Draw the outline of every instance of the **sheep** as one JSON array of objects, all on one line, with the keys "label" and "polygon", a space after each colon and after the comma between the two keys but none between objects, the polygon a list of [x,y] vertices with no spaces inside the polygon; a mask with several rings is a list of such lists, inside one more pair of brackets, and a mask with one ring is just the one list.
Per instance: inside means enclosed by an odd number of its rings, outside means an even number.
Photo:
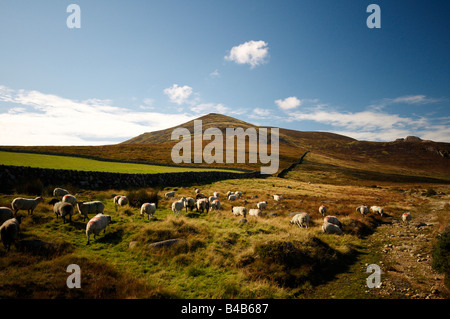
[{"label": "sheep", "polygon": [[303,213],[299,213],[293,216],[290,222],[290,224],[294,224],[301,228],[306,227],[304,228],[308,228],[310,220],[309,214],[302,212]]},{"label": "sheep", "polygon": [[274,200],[277,201],[281,201],[282,198],[283,200],[283,196],[281,195],[273,195]]},{"label": "sheep", "polygon": [[219,198],[220,193],[218,192],[214,192],[213,194],[214,198],[215,196],[218,200]]},{"label": "sheep", "polygon": [[63,223],[65,223],[65,216],[68,215],[69,215],[69,219],[71,223],[71,218],[73,214],[73,208],[72,204],[66,202],[62,202],[62,201],[54,204],[53,211],[55,213],[56,217],[61,216],[63,219]]},{"label": "sheep", "polygon": [[121,196],[118,200],[118,205],[120,206],[124,206],[128,204],[128,200],[126,196]]},{"label": "sheep", "polygon": [[53,196],[56,197],[60,197],[70,193],[70,192],[65,189],[59,188],[55,188],[53,191]]},{"label": "sheep", "polygon": [[358,212],[362,214],[361,215],[365,216],[366,215],[369,213],[369,210],[367,206],[363,205],[356,208],[357,213]]},{"label": "sheep", "polygon": [[200,189],[196,188],[194,190],[196,194],[200,193]]},{"label": "sheep", "polygon": [[154,203],[143,203],[140,210],[140,215],[144,217],[146,213],[148,216],[148,220],[150,219],[150,215],[151,215],[153,219],[153,216],[156,211],[156,204]]},{"label": "sheep", "polygon": [[322,216],[326,216],[325,215],[327,211],[327,207],[323,205],[322,204],[319,208],[319,214],[320,212]]},{"label": "sheep", "polygon": [[245,207],[236,207],[232,206],[231,209],[232,207],[232,212],[235,216],[239,216],[240,215],[244,216],[244,218],[246,218],[247,210]]},{"label": "sheep", "polygon": [[113,199],[114,204],[117,205],[118,205],[118,201],[122,195],[116,195]]},{"label": "sheep", "polygon": [[99,214],[103,214],[103,213],[105,206],[102,202],[98,201],[87,202],[82,201],[78,202],[77,203],[78,210],[81,215],[83,215],[83,222],[87,217],[88,219],[88,214],[93,214],[91,213]]},{"label": "sheep", "polygon": [[262,217],[262,211],[259,209],[249,209],[249,213],[248,211],[249,216]]},{"label": "sheep", "polygon": [[340,229],[342,226],[342,225],[340,221],[339,221],[337,217],[333,216],[326,216],[324,219],[324,223],[330,223],[335,225],[339,227]]},{"label": "sheep", "polygon": [[235,201],[237,199],[237,195],[233,194],[231,195],[229,195],[228,198],[229,201]]},{"label": "sheep", "polygon": [[207,196],[201,193],[197,193],[195,198],[196,200],[204,198],[207,198]]},{"label": "sheep", "polygon": [[221,205],[219,199],[216,199],[210,203],[210,211],[215,210],[216,210],[216,211],[221,209]]},{"label": "sheep", "polygon": [[342,233],[342,232],[341,228],[336,225],[331,223],[326,222],[322,225],[322,229],[324,233],[332,234],[336,234],[341,235]]},{"label": "sheep", "polygon": [[215,196],[210,196],[208,199],[209,202],[213,202],[214,200],[219,199]]},{"label": "sheep", "polygon": [[408,222],[409,225],[409,223],[412,218],[412,217],[410,212],[407,212],[402,214],[402,218],[403,222]]},{"label": "sheep", "polygon": [[234,195],[235,193],[231,191],[228,191],[226,195],[227,197],[227,199],[230,195]]},{"label": "sheep", "polygon": [[67,202],[71,204],[75,207],[77,204],[77,200],[75,196],[68,194],[66,195],[64,195],[62,199],[63,202]]},{"label": "sheep", "polygon": [[240,198],[241,197],[243,193],[241,191],[237,191],[233,193],[238,197],[236,198]]},{"label": "sheep", "polygon": [[94,240],[97,234],[98,236],[100,232],[103,229],[105,234],[106,230],[106,227],[110,224],[111,220],[111,216],[108,215],[98,214],[91,219],[90,219],[86,226],[86,235],[88,240],[87,243],[88,245],[90,242],[90,234],[94,233]]},{"label": "sheep", "polygon": [[198,199],[196,204],[197,212],[203,213],[205,209],[207,213],[209,210],[209,202],[207,198],[201,198],[199,199]]},{"label": "sheep", "polygon": [[166,192],[165,195],[165,199],[169,199],[170,197],[174,197],[175,195],[175,191],[169,191],[171,192]]},{"label": "sheep", "polygon": [[20,230],[20,224],[21,220],[20,217],[15,217],[17,218],[12,218],[5,221],[0,228],[0,234],[1,240],[7,252],[8,250],[9,252],[11,244],[15,242],[18,239]]},{"label": "sheep", "polygon": [[261,201],[263,202],[258,202],[256,205],[258,209],[262,210],[266,208],[268,203],[266,202],[268,201]]},{"label": "sheep", "polygon": [[34,210],[38,204],[44,201],[42,197],[39,196],[34,199],[18,198],[16,198],[13,200],[11,205],[15,215],[16,215],[19,210],[27,210],[28,214],[32,214]]},{"label": "sheep", "polygon": [[0,207],[0,226],[6,221],[9,219],[11,219],[14,217],[14,213],[13,212],[10,208],[6,207]]},{"label": "sheep", "polygon": [[371,211],[375,213],[375,212],[379,213],[382,218],[384,213],[384,208],[379,206],[371,206],[370,209]]},{"label": "sheep", "polygon": [[185,203],[184,201],[184,206],[187,213],[187,209],[189,208],[192,213],[193,208],[197,205],[196,204],[195,199],[191,197],[187,197]]},{"label": "sheep", "polygon": [[183,197],[181,199],[172,203],[172,210],[176,216],[177,215],[178,215],[181,209],[182,210],[184,208],[186,199],[187,198]]}]

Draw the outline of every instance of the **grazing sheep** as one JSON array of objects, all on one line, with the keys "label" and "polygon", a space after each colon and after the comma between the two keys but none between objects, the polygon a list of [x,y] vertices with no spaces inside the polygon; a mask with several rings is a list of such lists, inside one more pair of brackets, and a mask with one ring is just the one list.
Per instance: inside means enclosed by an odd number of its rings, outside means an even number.
[{"label": "grazing sheep", "polygon": [[69,219],[71,223],[71,218],[73,214],[73,208],[72,204],[65,202],[58,202],[54,204],[53,209],[54,212],[57,218],[60,216],[63,218],[63,223],[65,223],[65,216],[68,215],[69,215]]},{"label": "grazing sheep", "polygon": [[14,217],[14,213],[13,212],[10,208],[6,207],[0,207],[0,226],[6,221],[9,219],[11,219]]},{"label": "grazing sheep", "polygon": [[402,214],[402,218],[403,222],[408,222],[409,225],[410,220],[411,222],[412,217],[410,212],[407,212]]},{"label": "grazing sheep", "polygon": [[341,228],[336,225],[331,223],[326,222],[322,225],[322,229],[324,233],[332,234],[336,234],[341,235],[342,233],[342,232]]},{"label": "grazing sheep", "polygon": [[384,208],[379,206],[371,206],[370,209],[371,211],[375,213],[375,212],[379,213],[382,218],[384,213]]},{"label": "grazing sheep", "polygon": [[369,212],[369,210],[367,206],[363,205],[358,207],[357,206],[356,211],[360,213],[364,216],[368,214]]},{"label": "grazing sheep", "polygon": [[215,196],[210,196],[208,199],[210,203],[217,199],[219,199]]},{"label": "grazing sheep", "polygon": [[178,215],[181,209],[182,210],[184,208],[186,199],[187,198],[183,197],[181,199],[172,203],[172,210],[175,215]]},{"label": "grazing sheep", "polygon": [[210,203],[210,211],[214,210],[216,211],[221,209],[221,205],[219,199],[216,199]]},{"label": "grazing sheep", "polygon": [[128,200],[126,196],[121,196],[118,200],[118,205],[120,206],[124,206],[128,204]]},{"label": "grazing sheep", "polygon": [[7,251],[11,250],[10,249],[11,244],[15,242],[18,239],[20,230],[20,217],[15,217],[17,218],[12,218],[5,221],[0,228],[0,234],[1,240],[6,250]]},{"label": "grazing sheep", "polygon": [[244,216],[245,219],[247,213],[247,209],[244,207],[236,207],[232,206],[232,213],[236,216],[240,216],[240,215]]},{"label": "grazing sheep", "polygon": [[201,198],[199,199],[198,199],[196,204],[197,208],[197,212],[203,213],[205,209],[207,213],[209,210],[209,204],[210,204],[207,198]]},{"label": "grazing sheep", "polygon": [[60,197],[70,193],[70,192],[64,189],[60,188],[55,188],[53,192],[53,196],[56,197]]},{"label": "grazing sheep", "polygon": [[266,202],[268,201],[261,201],[263,202],[258,202],[256,205],[258,209],[262,210],[266,208],[268,203]]},{"label": "grazing sheep", "polygon": [[325,215],[327,211],[327,207],[323,205],[322,204],[319,208],[319,214],[320,212],[322,216],[326,216]]},{"label": "grazing sheep", "polygon": [[118,200],[120,199],[122,195],[116,195],[113,199],[114,204],[117,205],[118,205]]},{"label": "grazing sheep", "polygon": [[234,192],[230,191],[228,191],[226,195],[227,197],[227,199],[230,195],[234,195]]},{"label": "grazing sheep", "polygon": [[213,194],[214,198],[215,196],[218,200],[219,198],[220,193],[218,192],[214,192]]},{"label": "grazing sheep", "polygon": [[98,236],[100,232],[103,229],[105,234],[106,230],[106,227],[110,224],[111,220],[111,216],[108,215],[98,214],[91,219],[90,219],[86,226],[86,235],[88,240],[87,243],[88,244],[90,243],[89,238],[92,233],[94,234],[94,240],[97,234]]},{"label": "grazing sheep", "polygon": [[77,203],[77,200],[75,196],[68,194],[66,195],[64,195],[62,199],[63,202],[67,202],[71,204],[75,207]]},{"label": "grazing sheep", "polygon": [[262,217],[262,211],[259,209],[249,209],[249,213],[248,211],[249,216]]},{"label": "grazing sheep", "polygon": [[238,197],[236,198],[240,198],[241,197],[243,193],[241,191],[237,191],[233,193]]},{"label": "grazing sheep", "polygon": [[184,206],[186,210],[186,213],[188,208],[189,208],[191,212],[195,208],[196,204],[195,199],[191,197],[187,197],[185,203],[184,201]]},{"label": "grazing sheep", "polygon": [[175,195],[175,191],[169,191],[171,192],[166,192],[165,195],[165,199],[169,199],[170,197],[174,197]]},{"label": "grazing sheep", "polygon": [[273,195],[274,200],[277,201],[281,201],[282,198],[283,200],[283,196],[281,195]]},{"label": "grazing sheep", "polygon": [[303,228],[303,227],[308,228],[310,220],[309,216],[307,213],[303,212],[301,213],[299,213],[293,216],[290,222],[290,224],[296,224],[298,227]]},{"label": "grazing sheep", "polygon": [[231,195],[229,195],[228,198],[229,201],[235,201],[237,199],[237,195],[233,194]]},{"label": "grazing sheep", "polygon": [[339,221],[337,217],[333,216],[326,216],[324,219],[324,223],[330,223],[335,225],[339,227],[340,229],[342,226],[342,225],[340,221]]},{"label": "grazing sheep", "polygon": [[81,202],[77,202],[77,206],[80,214],[83,215],[83,222],[87,217],[88,219],[88,214],[94,214],[92,213],[99,214],[103,214],[104,209],[105,207],[103,203],[99,201],[86,202],[82,201]]},{"label": "grazing sheep", "polygon": [[196,194],[200,193],[200,189],[196,188],[194,190]]},{"label": "grazing sheep", "polygon": [[34,199],[19,198],[15,198],[12,202],[11,206],[14,211],[14,215],[15,213],[16,215],[19,210],[27,210],[28,214],[32,214],[34,210],[38,204],[44,201],[42,197],[39,196]]},{"label": "grazing sheep", "polygon": [[140,214],[141,216],[145,216],[146,213],[148,216],[148,220],[150,219],[150,215],[151,215],[153,219],[153,216],[156,211],[156,204],[154,203],[143,203],[141,207]]},{"label": "grazing sheep", "polygon": [[197,200],[203,198],[207,198],[207,196],[201,193],[197,193],[196,196],[195,200],[196,198]]}]

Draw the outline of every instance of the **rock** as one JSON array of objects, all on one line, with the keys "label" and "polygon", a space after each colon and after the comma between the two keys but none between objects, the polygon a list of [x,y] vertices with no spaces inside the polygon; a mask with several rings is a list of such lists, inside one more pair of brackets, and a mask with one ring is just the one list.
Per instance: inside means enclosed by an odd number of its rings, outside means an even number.
[{"label": "rock", "polygon": [[147,246],[152,247],[158,247],[156,248],[165,247],[169,247],[176,244],[181,243],[187,242],[186,241],[186,240],[178,238],[179,239],[171,239],[158,242],[152,243]]},{"label": "rock", "polygon": [[138,241],[131,241],[129,244],[129,249],[132,249],[136,246],[137,242]]}]

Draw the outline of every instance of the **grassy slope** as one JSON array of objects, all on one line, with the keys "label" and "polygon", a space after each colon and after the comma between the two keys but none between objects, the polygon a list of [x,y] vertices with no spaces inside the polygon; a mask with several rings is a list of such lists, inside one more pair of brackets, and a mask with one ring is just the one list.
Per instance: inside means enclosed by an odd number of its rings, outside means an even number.
[{"label": "grassy slope", "polygon": [[101,161],[77,157],[51,155],[27,153],[11,152],[6,152],[0,151],[0,164],[6,165],[25,166],[56,169],[68,169],[86,171],[97,171],[123,173],[134,173],[147,174],[171,172],[198,171],[204,171],[209,169],[188,168],[164,166],[143,164],[123,163],[115,162]]}]

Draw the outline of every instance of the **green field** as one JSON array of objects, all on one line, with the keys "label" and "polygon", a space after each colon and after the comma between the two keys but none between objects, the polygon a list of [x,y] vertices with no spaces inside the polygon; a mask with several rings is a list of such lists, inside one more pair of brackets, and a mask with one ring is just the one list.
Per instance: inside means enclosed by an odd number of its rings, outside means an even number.
[{"label": "green field", "polygon": [[50,155],[29,153],[11,152],[0,151],[0,164],[4,165],[25,166],[52,169],[67,169],[85,171],[95,171],[121,173],[151,174],[160,173],[195,171],[217,171],[240,172],[238,171],[225,170],[217,169],[189,168],[141,164],[114,162],[103,161],[77,157]]}]

